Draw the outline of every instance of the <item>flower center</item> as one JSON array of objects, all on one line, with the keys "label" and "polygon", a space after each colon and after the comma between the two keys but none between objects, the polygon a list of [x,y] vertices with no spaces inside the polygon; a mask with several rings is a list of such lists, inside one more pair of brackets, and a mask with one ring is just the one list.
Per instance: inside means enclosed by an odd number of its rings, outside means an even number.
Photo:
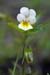
[{"label": "flower center", "polygon": [[31,24],[29,22],[23,21],[22,20],[21,24],[23,27],[27,27]]}]

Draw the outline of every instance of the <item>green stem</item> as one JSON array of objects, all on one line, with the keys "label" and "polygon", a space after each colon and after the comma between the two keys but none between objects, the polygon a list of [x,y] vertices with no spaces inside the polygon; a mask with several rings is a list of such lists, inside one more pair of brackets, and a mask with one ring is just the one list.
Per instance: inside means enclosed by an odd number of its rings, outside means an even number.
[{"label": "green stem", "polygon": [[14,67],[12,73],[12,75],[15,75],[16,66],[17,62],[17,58],[16,57],[16,62],[14,63]]},{"label": "green stem", "polygon": [[[23,54],[22,58],[23,56],[23,62],[24,60],[24,51],[26,46],[26,42],[27,34],[25,34],[23,42]],[[13,70],[11,75],[15,75],[15,72],[17,63],[17,59],[16,57],[16,62],[15,62]],[[22,75],[25,75],[25,64],[23,64],[22,73]]]},{"label": "green stem", "polygon": [[[27,34],[25,34],[23,42],[23,54],[22,58],[23,56],[23,62],[25,57],[24,54],[26,46],[26,42]],[[22,75],[25,75],[25,64],[23,64]]]}]

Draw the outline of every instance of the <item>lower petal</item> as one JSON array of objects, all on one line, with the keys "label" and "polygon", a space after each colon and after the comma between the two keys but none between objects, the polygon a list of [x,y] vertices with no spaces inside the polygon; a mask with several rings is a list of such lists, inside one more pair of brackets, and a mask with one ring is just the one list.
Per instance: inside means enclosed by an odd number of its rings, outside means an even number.
[{"label": "lower petal", "polygon": [[32,29],[34,28],[30,25],[27,26],[27,27],[20,24],[19,23],[18,28],[19,28],[25,31]]}]

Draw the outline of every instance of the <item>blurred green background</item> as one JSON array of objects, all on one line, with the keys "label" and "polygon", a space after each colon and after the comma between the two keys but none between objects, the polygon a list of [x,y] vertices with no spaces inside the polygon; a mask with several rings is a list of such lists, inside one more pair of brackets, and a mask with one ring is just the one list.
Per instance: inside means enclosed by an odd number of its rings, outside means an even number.
[{"label": "blurred green background", "polygon": [[50,58],[50,0],[0,0],[0,63],[2,59],[3,62],[6,58],[9,58],[17,55],[18,53],[19,57],[22,56],[22,52],[23,44],[22,45],[23,37],[23,33],[21,33],[15,28],[17,27],[12,27],[17,25],[17,22],[16,17],[19,12],[20,8],[24,6],[26,7],[35,9],[37,13],[37,21],[35,31],[34,31],[30,34],[29,35],[26,42],[27,45],[32,47],[33,51],[33,55],[34,53],[37,58],[38,54],[40,56],[43,58],[47,57],[48,55]]},{"label": "blurred green background", "polygon": [[[18,51],[20,52],[19,49],[22,51],[22,46],[21,41],[22,43],[22,36],[23,38],[22,33],[18,32],[15,28],[11,27],[8,26],[8,23],[12,23],[13,25],[16,24],[17,25],[16,15],[19,13],[19,9],[24,6],[35,9],[37,13],[37,19],[38,17],[36,25],[38,29],[38,32],[34,31],[36,32],[33,31],[32,35],[31,36],[30,36],[29,35],[30,39],[34,39],[33,40],[32,42],[31,40],[31,43],[35,41],[36,42],[38,43],[38,48],[40,48],[40,51],[44,51],[45,49],[45,52],[44,53],[50,49],[50,1],[48,0],[0,0],[0,59],[14,56],[14,54],[15,56]],[[5,20],[5,16],[9,16],[6,18]],[[28,39],[27,39],[28,42],[30,40]],[[34,38],[31,38],[31,37],[32,36]]]}]

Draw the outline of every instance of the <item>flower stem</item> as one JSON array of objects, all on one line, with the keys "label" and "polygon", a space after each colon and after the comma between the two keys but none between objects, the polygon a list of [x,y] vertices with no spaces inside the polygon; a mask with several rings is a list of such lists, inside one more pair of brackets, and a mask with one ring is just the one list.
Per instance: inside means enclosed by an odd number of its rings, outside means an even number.
[{"label": "flower stem", "polygon": [[14,63],[14,67],[12,73],[12,75],[15,75],[15,72],[17,63],[17,59],[16,57],[16,62]]},{"label": "flower stem", "polygon": [[[25,34],[23,42],[23,54],[22,58],[23,56],[23,61],[24,62],[24,58],[25,58],[24,53],[25,52],[26,44],[27,34]],[[22,75],[25,75],[25,63],[24,63],[23,64],[22,73]]]},{"label": "flower stem", "polygon": [[[23,46],[23,53],[22,58],[23,56],[23,61],[21,62],[24,62],[24,58],[25,58],[24,54],[26,46],[26,42],[27,34],[24,34]],[[15,61],[13,70],[11,75],[15,75],[16,65],[17,67],[17,61],[18,61],[16,57],[16,61]],[[22,75],[25,75],[25,64],[23,63],[22,71]]]}]

